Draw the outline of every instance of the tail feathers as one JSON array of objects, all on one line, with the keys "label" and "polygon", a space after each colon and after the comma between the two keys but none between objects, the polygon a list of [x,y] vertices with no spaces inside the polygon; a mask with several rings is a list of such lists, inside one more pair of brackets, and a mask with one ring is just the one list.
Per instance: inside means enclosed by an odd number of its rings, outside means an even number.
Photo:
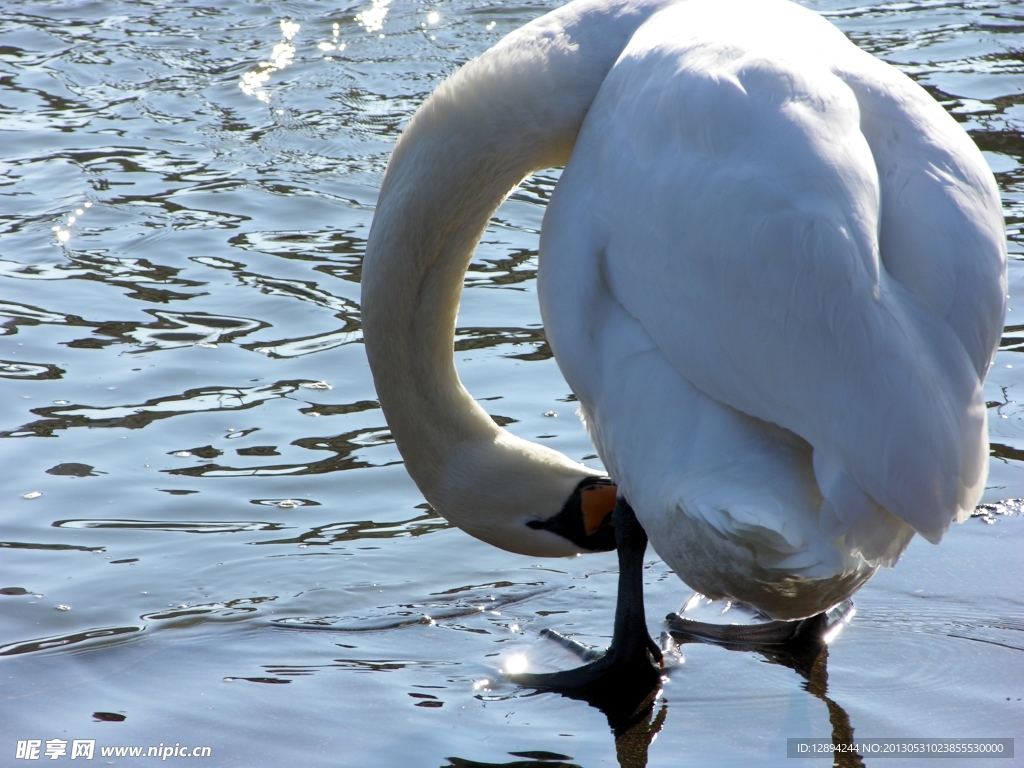
[{"label": "tail feathers", "polygon": [[915,533],[912,527],[874,502],[837,465],[826,458],[822,451],[815,450],[813,457],[814,474],[823,498],[819,514],[819,529],[828,539],[838,539],[838,546],[853,555],[859,555],[872,566],[890,567],[895,564]]},{"label": "tail feathers", "polygon": [[906,523],[883,508],[873,503],[861,514],[844,525],[832,504],[827,498],[822,501],[820,517],[823,530],[839,533],[837,537],[837,546],[853,555],[858,555],[873,567],[893,567],[916,532]]},{"label": "tail feathers", "polygon": [[811,514],[794,516],[770,503],[751,504],[735,501],[715,504],[698,503],[686,505],[689,516],[697,516],[715,532],[735,563],[745,562],[751,577],[770,580],[775,578],[817,581],[842,577],[869,567],[863,559],[845,551],[815,529],[815,522]]}]

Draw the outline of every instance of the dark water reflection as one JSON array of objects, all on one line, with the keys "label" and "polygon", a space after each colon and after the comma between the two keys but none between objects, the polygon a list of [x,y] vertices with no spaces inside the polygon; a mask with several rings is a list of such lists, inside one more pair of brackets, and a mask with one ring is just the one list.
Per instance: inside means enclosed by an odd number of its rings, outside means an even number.
[{"label": "dark water reflection", "polygon": [[[937,548],[915,541],[897,570],[880,574],[857,598],[858,616],[833,645],[801,660],[687,643],[658,695],[625,704],[625,717],[558,696],[519,690],[502,671],[525,660],[539,668],[567,667],[574,660],[539,634],[557,628],[595,646],[608,643],[615,591],[613,556],[539,562],[499,552],[455,531],[430,510],[407,477],[378,406],[362,348],[359,297],[361,259],[381,174],[400,127],[444,76],[553,3],[415,2],[189,2],[27,1],[0,6],[0,444],[5,466],[0,485],[0,764],[12,763],[17,739],[97,739],[97,745],[210,744],[213,765],[642,766],[784,764],[787,737],[1024,736],[1023,519],[1019,505],[984,508]],[[993,447],[988,502],[1024,496],[1024,415],[1018,401],[1024,237],[1024,13],[1020,4],[988,2],[857,3],[812,1],[861,45],[904,69],[945,105],[983,148],[1002,190],[1011,250],[1009,326],[986,388]],[[546,343],[536,302],[537,234],[559,172],[550,170],[525,181],[494,217],[468,273],[455,347],[461,377],[496,422],[580,460],[597,461]],[[689,592],[654,558],[646,568],[649,617],[677,610]]]}]

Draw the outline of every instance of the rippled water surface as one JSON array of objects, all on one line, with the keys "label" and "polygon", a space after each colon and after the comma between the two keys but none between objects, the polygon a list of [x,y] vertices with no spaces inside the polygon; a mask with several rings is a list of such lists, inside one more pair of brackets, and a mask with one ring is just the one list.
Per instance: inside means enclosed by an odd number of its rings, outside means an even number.
[{"label": "rippled water surface", "polygon": [[[0,8],[0,443],[0,765],[13,764],[17,739],[95,739],[98,745],[210,745],[205,765],[641,766],[785,764],[786,737],[827,737],[839,726],[865,737],[1015,736],[1024,751],[1023,519],[1013,506],[997,506],[953,529],[939,548],[915,540],[897,569],[879,574],[857,597],[857,615],[810,678],[756,654],[687,644],[649,718],[616,742],[602,713],[582,702],[517,689],[500,673],[522,653],[536,665],[568,666],[570,657],[537,634],[548,626],[607,644],[614,609],[615,557],[536,561],[495,550],[450,527],[429,509],[405,473],[376,401],[361,342],[359,311],[360,262],[387,154],[405,121],[444,76],[553,4],[383,0],[351,5],[307,2],[84,2],[4,2]],[[827,14],[859,44],[915,77],[961,121],[985,153],[1001,186],[1011,243],[1009,328],[987,385],[993,452],[987,502],[1024,496],[1024,373],[1021,369],[1024,222],[1024,5],[998,2],[906,2],[870,6],[832,0],[809,5]],[[470,391],[510,430],[598,466],[544,338],[535,296],[537,234],[556,171],[529,179],[498,212],[468,274],[456,345],[459,370]],[[691,594],[652,554],[646,574],[651,629]]]}]

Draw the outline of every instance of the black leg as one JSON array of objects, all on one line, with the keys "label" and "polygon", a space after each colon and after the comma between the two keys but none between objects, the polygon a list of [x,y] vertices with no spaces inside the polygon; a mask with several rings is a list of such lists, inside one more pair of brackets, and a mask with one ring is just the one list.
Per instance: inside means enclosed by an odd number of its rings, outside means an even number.
[{"label": "black leg", "polygon": [[643,598],[643,559],[648,540],[631,507],[620,497],[613,514],[619,569],[618,591],[613,638],[607,652],[595,661],[575,669],[547,674],[520,674],[511,676],[512,681],[524,686],[556,691],[570,696],[577,695],[586,697],[586,693],[604,689],[610,692],[624,686],[630,689],[655,687],[660,680],[660,670],[654,665],[662,661],[662,652],[650,636],[647,628]]},{"label": "black leg", "polygon": [[608,654],[650,665],[647,653],[659,664],[662,660],[662,651],[650,636],[647,628],[643,592],[643,560],[649,539],[627,502],[620,498],[613,514],[620,571],[613,638]]}]

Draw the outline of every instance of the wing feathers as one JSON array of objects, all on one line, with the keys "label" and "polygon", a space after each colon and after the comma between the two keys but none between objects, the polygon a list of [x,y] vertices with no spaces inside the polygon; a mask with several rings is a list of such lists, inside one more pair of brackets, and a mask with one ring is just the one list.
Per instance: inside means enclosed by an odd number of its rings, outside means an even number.
[{"label": "wing feathers", "polygon": [[[685,3],[663,12],[640,29],[602,86],[583,126],[571,164],[575,187],[602,190],[591,197],[609,290],[642,325],[677,372],[714,400],[795,432],[821,453],[821,490],[847,528],[881,506],[936,542],[952,520],[977,502],[985,478],[986,432],[980,381],[998,339],[1001,254],[989,185],[964,141],[944,143],[940,156],[925,133],[950,117],[922,108],[896,125],[900,135],[880,145],[877,116],[915,100],[892,89],[888,106],[877,97],[861,112],[871,71],[846,85],[853,54],[800,50],[792,36],[807,39],[809,30],[777,29],[751,36],[746,25],[704,34],[699,3]],[[771,28],[773,8],[763,3],[750,6]],[[664,35],[668,15],[681,34]],[[917,233],[936,228],[946,236]]]}]

